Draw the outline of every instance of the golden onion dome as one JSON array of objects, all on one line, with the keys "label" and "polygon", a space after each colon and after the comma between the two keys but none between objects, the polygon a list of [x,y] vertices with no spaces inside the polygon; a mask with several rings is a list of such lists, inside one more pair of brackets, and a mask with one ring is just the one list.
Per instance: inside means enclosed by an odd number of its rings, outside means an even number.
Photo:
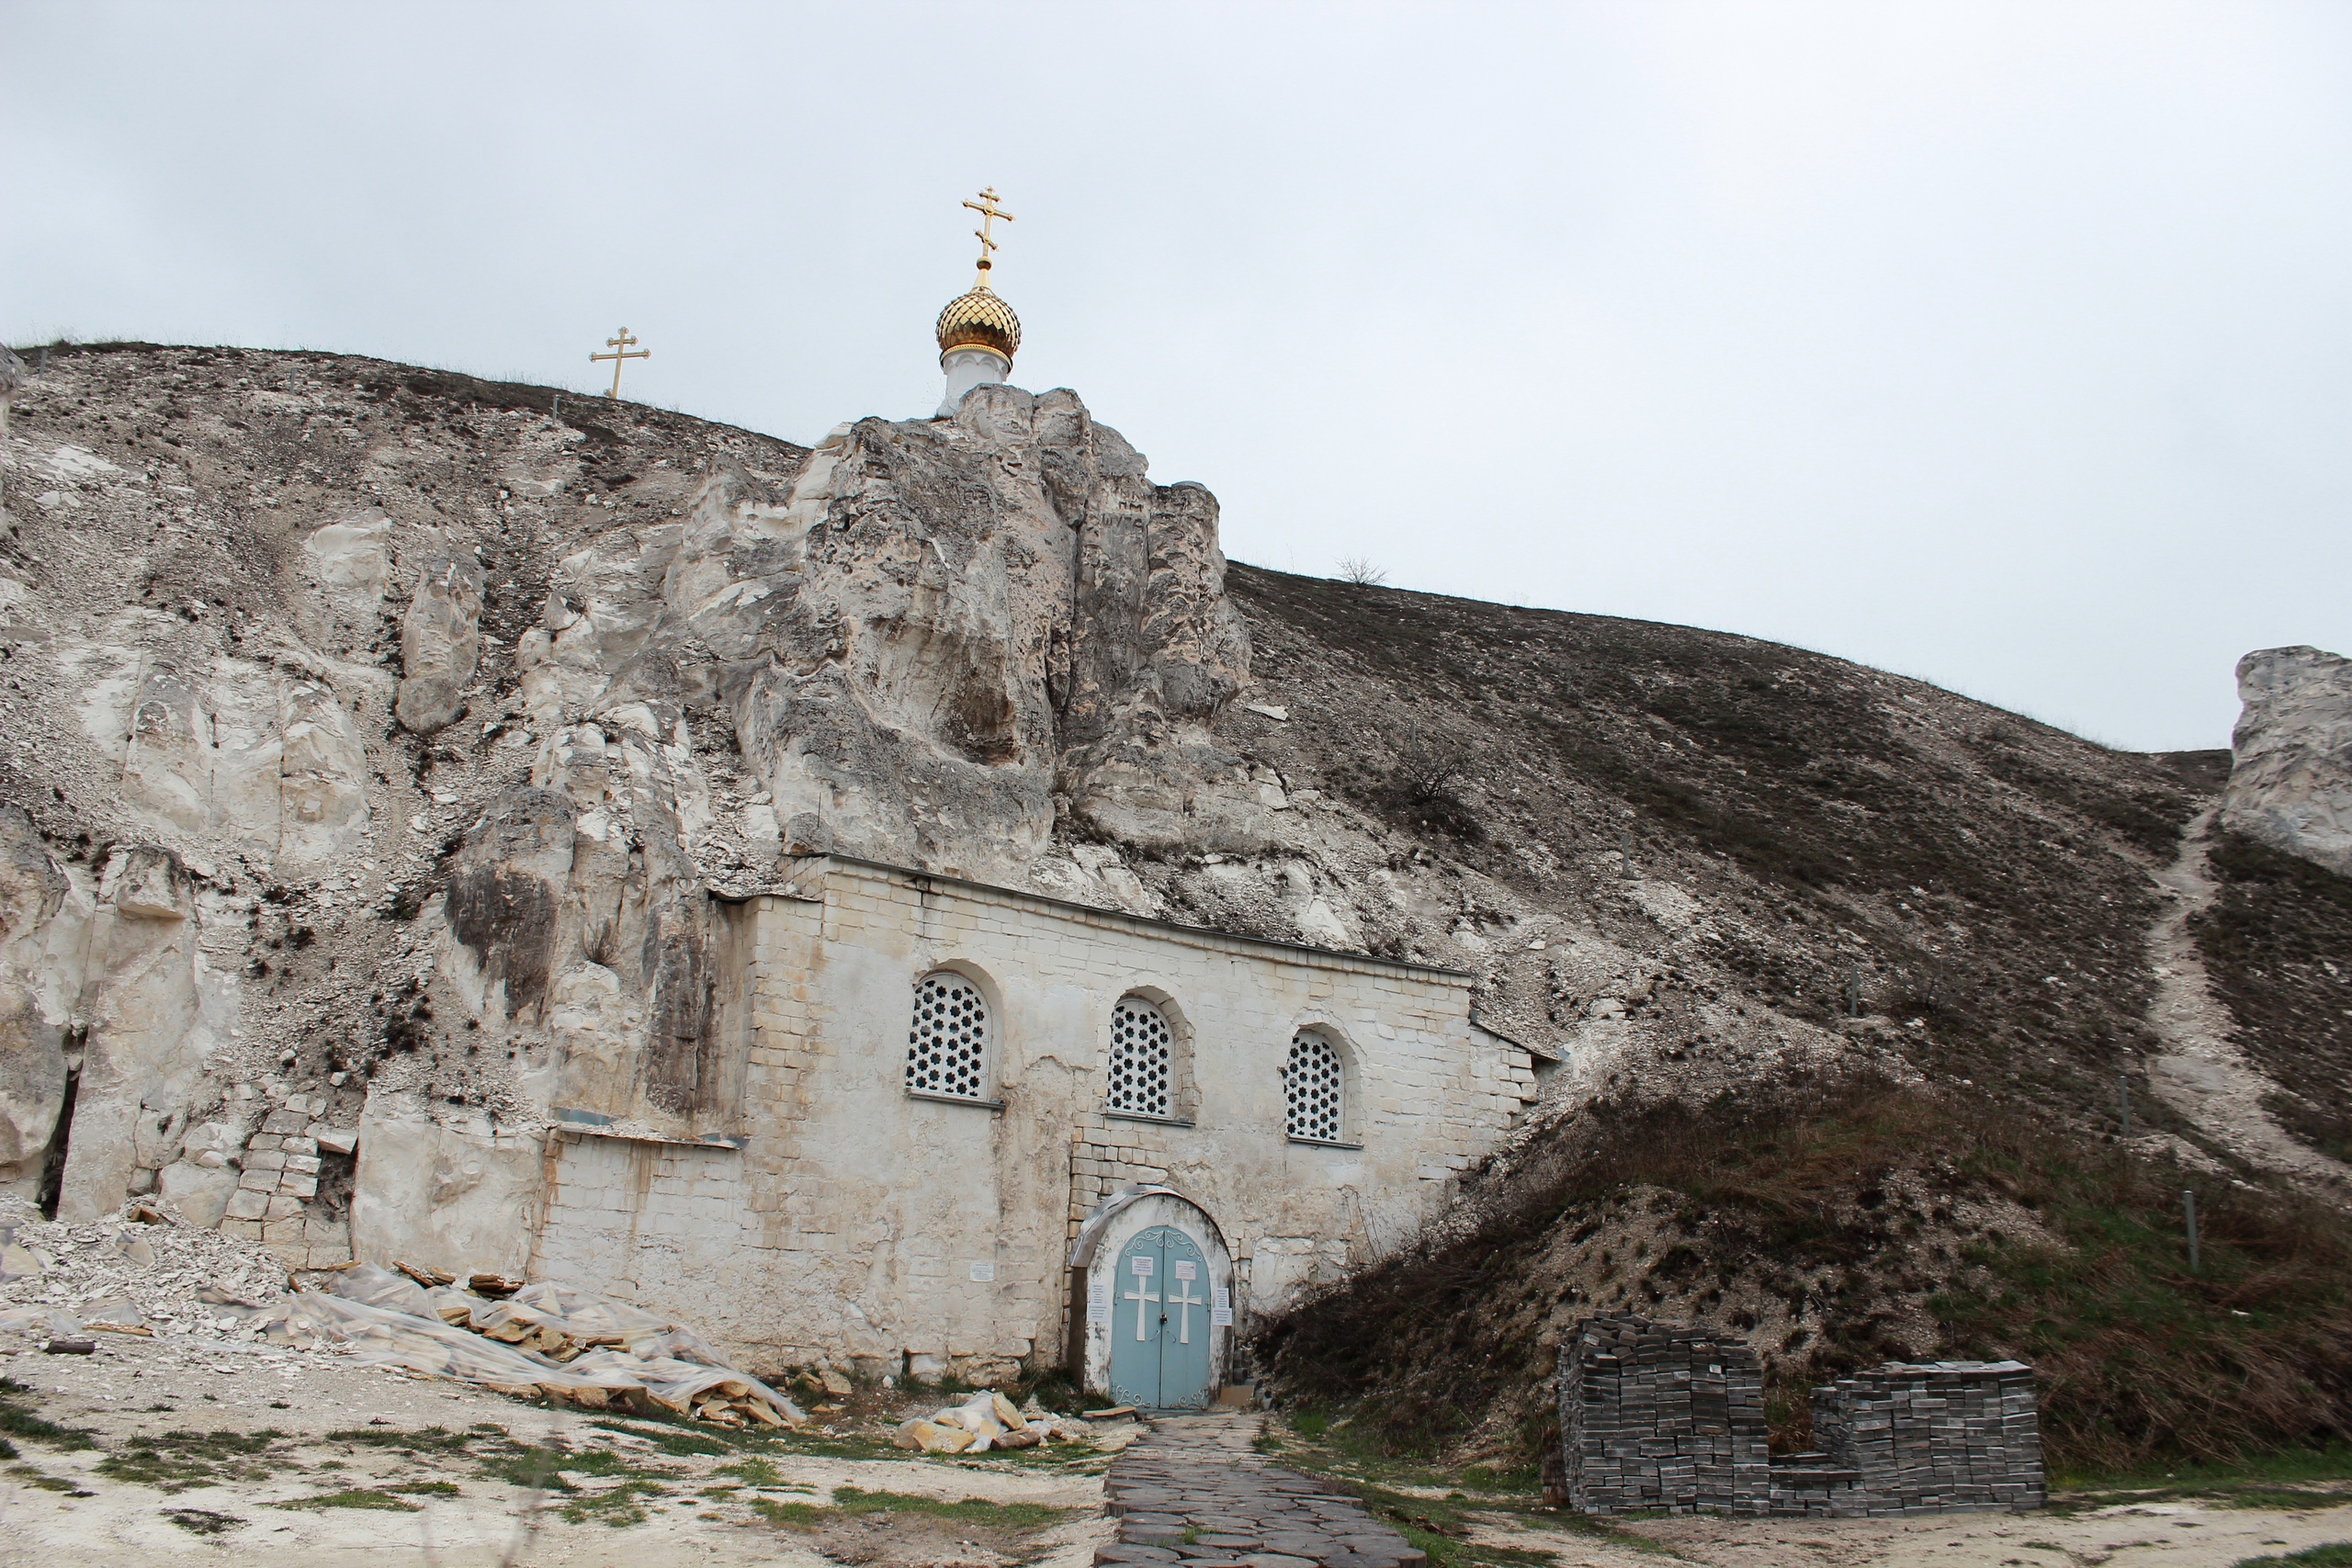
[{"label": "golden onion dome", "polygon": [[950,301],[937,319],[936,336],[943,355],[960,348],[977,347],[995,352],[1010,362],[1017,350],[1022,337],[1019,320],[1010,306],[981,279],[973,289]]}]

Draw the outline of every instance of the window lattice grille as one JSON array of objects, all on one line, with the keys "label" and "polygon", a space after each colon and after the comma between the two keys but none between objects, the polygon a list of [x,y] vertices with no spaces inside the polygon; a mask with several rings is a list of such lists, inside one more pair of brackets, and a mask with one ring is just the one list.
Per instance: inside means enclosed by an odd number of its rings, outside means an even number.
[{"label": "window lattice grille", "polygon": [[985,1004],[974,983],[954,973],[943,972],[926,976],[916,986],[905,1081],[909,1089],[977,1100],[983,1096],[988,1020]]},{"label": "window lattice grille", "polygon": [[1106,1104],[1113,1111],[1167,1117],[1172,1114],[1172,1035],[1163,1013],[1149,1001],[1131,998],[1121,1000],[1114,1009],[1111,1032]]},{"label": "window lattice grille", "polygon": [[1328,1142],[1340,1142],[1341,1127],[1341,1064],[1333,1045],[1317,1035],[1305,1032],[1295,1039],[1283,1073],[1287,1134],[1291,1136]]}]

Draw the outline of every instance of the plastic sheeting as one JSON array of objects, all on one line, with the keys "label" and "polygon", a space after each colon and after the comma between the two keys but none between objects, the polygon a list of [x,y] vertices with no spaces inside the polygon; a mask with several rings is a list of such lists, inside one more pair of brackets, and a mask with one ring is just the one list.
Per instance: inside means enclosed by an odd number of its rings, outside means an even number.
[{"label": "plastic sheeting", "polygon": [[[683,1325],[591,1293],[544,1283],[527,1285],[504,1300],[489,1300],[445,1286],[429,1293],[401,1275],[364,1263],[338,1274],[333,1295],[311,1291],[253,1312],[247,1322],[272,1337],[311,1337],[345,1342],[362,1361],[469,1382],[512,1393],[534,1391],[596,1408],[641,1398],[672,1412],[798,1427],[807,1419],[788,1397],[728,1364]],[[449,1322],[462,1305],[465,1318]]]},{"label": "plastic sheeting", "polygon": [[[341,1347],[358,1362],[467,1382],[514,1395],[553,1397],[595,1408],[641,1404],[727,1424],[800,1427],[808,1419],[788,1397],[726,1363],[687,1328],[626,1304],[547,1283],[530,1285],[500,1302],[446,1286],[429,1292],[400,1274],[364,1263],[341,1271],[332,1292],[304,1291],[259,1304],[223,1299],[205,1305],[216,1328],[258,1331],[266,1341],[298,1348]],[[70,1338],[82,1333],[85,1322],[52,1307],[24,1307],[0,1311],[0,1330]],[[92,1303],[83,1312],[90,1326],[133,1326],[138,1312],[127,1300]]]}]

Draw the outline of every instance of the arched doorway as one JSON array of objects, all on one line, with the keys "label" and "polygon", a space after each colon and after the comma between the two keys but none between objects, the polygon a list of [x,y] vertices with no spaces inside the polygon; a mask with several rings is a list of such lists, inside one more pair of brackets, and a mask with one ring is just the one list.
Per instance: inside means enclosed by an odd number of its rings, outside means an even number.
[{"label": "arched doorway", "polygon": [[1209,1348],[1211,1325],[1206,1261],[1202,1248],[1179,1228],[1158,1224],[1136,1234],[1122,1249],[1113,1280],[1119,1288],[1113,1310],[1109,1381],[1111,1396],[1119,1403],[1157,1409],[1200,1408],[1213,1396]]},{"label": "arched doorway", "polygon": [[1137,1186],[1105,1198],[1082,1226],[1070,1257],[1072,1292],[1071,1371],[1088,1391],[1119,1403],[1157,1409],[1203,1409],[1221,1388],[1234,1318],[1231,1261],[1220,1231],[1204,1210],[1170,1189]]}]

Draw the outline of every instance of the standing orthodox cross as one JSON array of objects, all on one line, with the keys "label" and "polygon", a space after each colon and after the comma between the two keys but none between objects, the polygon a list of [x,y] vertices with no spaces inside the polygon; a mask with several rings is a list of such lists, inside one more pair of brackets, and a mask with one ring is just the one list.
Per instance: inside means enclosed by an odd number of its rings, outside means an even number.
[{"label": "standing orthodox cross", "polygon": [[984,271],[991,267],[990,254],[999,248],[991,236],[992,222],[998,219],[1013,222],[1015,217],[997,207],[998,196],[991,186],[979,193],[979,199],[964,201],[963,206],[981,214],[983,227],[974,234],[982,242],[982,252],[978,265]]},{"label": "standing orthodox cross", "polygon": [[650,357],[650,350],[632,350],[630,346],[640,341],[630,335],[625,327],[621,327],[616,337],[605,341],[615,352],[609,354],[591,353],[591,363],[608,360],[615,362],[615,374],[612,387],[606,396],[617,399],[623,364],[627,359]]},{"label": "standing orthodox cross", "polygon": [[1180,1307],[1180,1327],[1179,1343],[1190,1345],[1189,1313],[1192,1306],[1208,1304],[1205,1299],[1195,1296],[1193,1292],[1193,1280],[1180,1277],[1178,1283],[1181,1293],[1174,1292],[1168,1293],[1168,1303]]},{"label": "standing orthodox cross", "polygon": [[1136,1337],[1139,1342],[1150,1337],[1145,1303],[1159,1305],[1161,1299],[1159,1293],[1146,1290],[1148,1275],[1138,1274],[1131,1280],[1131,1291],[1123,1298],[1137,1304],[1136,1328]]}]

